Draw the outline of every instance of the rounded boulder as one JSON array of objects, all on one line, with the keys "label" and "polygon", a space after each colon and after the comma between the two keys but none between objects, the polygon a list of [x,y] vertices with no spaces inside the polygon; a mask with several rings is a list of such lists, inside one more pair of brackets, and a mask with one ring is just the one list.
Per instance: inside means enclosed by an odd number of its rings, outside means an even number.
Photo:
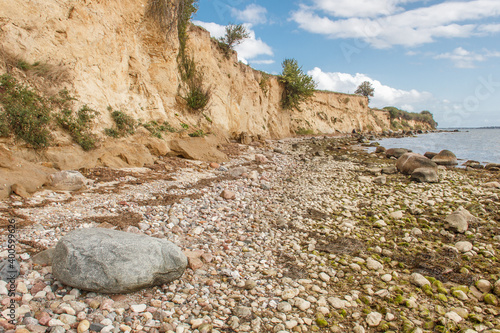
[{"label": "rounded boulder", "polygon": [[107,229],[91,228],[72,231],[60,239],[55,248],[52,261],[53,276],[62,283],[79,289],[103,293],[125,293],[134,291],[144,288],[168,283],[181,277],[185,270],[188,262],[186,257],[178,246],[169,241],[142,235]]},{"label": "rounded boulder", "polygon": [[415,153],[405,153],[396,161],[396,166],[399,171],[404,174],[411,175],[416,169],[423,168],[428,168],[437,170],[437,164],[433,162],[425,156]]},{"label": "rounded boulder", "polygon": [[454,153],[448,150],[443,150],[436,155],[437,156],[432,157],[432,161],[439,165],[450,166],[457,165],[458,163],[457,158]]}]

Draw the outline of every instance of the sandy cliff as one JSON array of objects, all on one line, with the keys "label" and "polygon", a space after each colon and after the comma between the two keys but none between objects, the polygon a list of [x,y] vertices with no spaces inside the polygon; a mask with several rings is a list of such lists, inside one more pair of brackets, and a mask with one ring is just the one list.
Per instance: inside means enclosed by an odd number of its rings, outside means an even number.
[{"label": "sandy cliff", "polygon": [[[185,91],[178,69],[179,42],[175,28],[167,33],[161,31],[145,17],[146,0],[37,0],[27,1],[5,0],[0,3],[0,74],[7,72],[22,82],[47,95],[55,94],[65,87],[76,99],[75,108],[85,104],[100,112],[93,132],[100,137],[102,144],[97,150],[85,153],[71,141],[71,137],[54,127],[54,147],[36,153],[10,138],[0,138],[0,142],[16,155],[35,163],[50,162],[58,169],[73,169],[81,167],[104,166],[118,167],[130,165],[139,166],[152,161],[152,155],[161,155],[179,147],[178,140],[188,134],[171,134],[164,140],[148,139],[144,133],[125,139],[110,139],[104,135],[104,129],[113,125],[109,109],[120,110],[140,121],[167,121],[176,129],[189,126],[188,132],[200,129],[207,133],[214,133],[218,140],[193,139],[200,141],[204,150],[214,142],[240,137],[242,133],[255,138],[281,138],[300,133],[319,133],[350,132],[354,129],[366,131],[380,131],[391,127],[388,112],[369,110],[366,97],[319,91],[297,111],[283,110],[280,106],[282,88],[274,75],[263,79],[263,73],[238,62],[235,53],[228,59],[221,52],[206,30],[195,26],[190,27],[188,33],[187,52],[203,75],[203,85],[211,91],[211,100],[202,112],[189,110],[183,98]],[[16,66],[18,60],[31,64],[37,63],[46,64],[45,70],[32,73]],[[206,156],[196,155],[206,159],[224,158],[212,150]]]}]

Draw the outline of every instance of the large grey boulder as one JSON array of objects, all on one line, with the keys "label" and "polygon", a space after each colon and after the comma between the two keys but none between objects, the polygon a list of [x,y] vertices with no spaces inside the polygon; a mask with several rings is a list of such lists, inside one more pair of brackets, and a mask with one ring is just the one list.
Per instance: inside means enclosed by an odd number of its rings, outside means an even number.
[{"label": "large grey boulder", "polygon": [[113,230],[97,228],[75,230],[63,237],[56,245],[52,260],[53,268],[53,276],[62,283],[79,289],[104,293],[125,293],[156,285],[166,284],[181,277],[187,265],[187,259],[179,247],[169,241],[152,237]]},{"label": "large grey boulder", "polygon": [[437,164],[433,162],[425,156],[415,153],[406,153],[397,159],[396,166],[399,171],[404,174],[411,175],[416,169],[421,168],[429,168],[437,170]]},{"label": "large grey boulder", "polygon": [[66,191],[75,191],[80,189],[85,186],[88,180],[80,172],[69,170],[65,170],[49,175],[49,187],[55,190]]}]

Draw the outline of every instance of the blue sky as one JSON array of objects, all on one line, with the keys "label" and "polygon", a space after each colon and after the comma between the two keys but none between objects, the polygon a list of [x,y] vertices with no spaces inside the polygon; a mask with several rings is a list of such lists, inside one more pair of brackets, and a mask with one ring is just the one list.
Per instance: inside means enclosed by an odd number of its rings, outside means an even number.
[{"label": "blue sky", "polygon": [[194,16],[194,23],[207,29],[213,36],[218,37],[224,35],[224,26],[230,23],[243,23],[251,33],[251,37],[236,47],[239,59],[257,69],[276,74],[281,71],[281,62],[287,58],[295,58],[306,72],[313,77],[320,89],[352,93],[361,82],[370,81],[375,89],[375,94],[370,103],[371,107],[396,106],[412,112],[431,111],[441,127],[463,127],[500,126],[500,0],[298,0],[294,1],[274,0],[267,1],[257,0],[200,0],[198,13]]}]

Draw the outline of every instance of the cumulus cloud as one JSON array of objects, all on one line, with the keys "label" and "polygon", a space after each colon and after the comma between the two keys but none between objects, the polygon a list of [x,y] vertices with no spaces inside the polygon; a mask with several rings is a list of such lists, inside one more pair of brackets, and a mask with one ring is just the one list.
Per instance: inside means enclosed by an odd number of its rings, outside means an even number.
[{"label": "cumulus cloud", "polygon": [[435,98],[431,93],[418,91],[413,89],[408,91],[395,88],[383,84],[379,81],[373,79],[364,74],[357,73],[353,75],[347,73],[333,72],[324,72],[317,67],[312,70],[308,71],[308,75],[312,76],[315,81],[318,85],[318,89],[347,93],[353,93],[362,82],[367,81],[371,83],[374,89],[374,95],[370,100],[370,106],[375,107],[396,106],[408,111],[419,111],[417,107],[422,107]]},{"label": "cumulus cloud", "polygon": [[447,59],[452,61],[456,68],[474,68],[476,62],[481,62],[493,57],[500,57],[500,52],[495,52],[484,50],[482,54],[475,52],[469,51],[461,47],[459,47],[450,52],[444,53],[434,56],[435,59]]},{"label": "cumulus cloud", "polygon": [[269,59],[266,59],[262,60],[251,60],[250,62],[253,64],[258,64],[267,65],[274,64],[275,62],[275,60]]},{"label": "cumulus cloud", "polygon": [[[249,38],[244,40],[241,44],[237,45],[234,49],[238,54],[238,60],[244,62],[246,65],[249,61],[256,62],[251,60],[262,55],[272,56],[274,55],[271,47],[264,42],[260,38],[256,38],[255,32],[251,29],[251,25],[245,24],[246,29],[249,33]],[[210,32],[211,36],[218,38],[225,36],[225,26],[221,25],[211,22],[206,22],[194,20],[193,23],[200,26],[204,28]]]},{"label": "cumulus cloud", "polygon": [[255,25],[258,24],[262,24],[267,22],[267,10],[266,8],[256,4],[250,4],[243,10],[239,10],[235,8],[232,8],[231,11],[232,16],[236,18],[237,20]]},{"label": "cumulus cloud", "polygon": [[453,38],[496,33],[500,29],[497,24],[481,24],[483,20],[500,16],[500,1],[492,0],[454,1],[444,2],[424,7],[419,7],[405,11],[401,5],[410,1],[400,0],[340,0],[341,6],[336,7],[339,0],[314,0],[314,6],[301,5],[299,9],[291,14],[291,19],[303,29],[310,32],[325,35],[331,38],[351,38],[360,39],[377,48],[387,48],[394,45],[415,46],[433,42],[438,38]]}]

